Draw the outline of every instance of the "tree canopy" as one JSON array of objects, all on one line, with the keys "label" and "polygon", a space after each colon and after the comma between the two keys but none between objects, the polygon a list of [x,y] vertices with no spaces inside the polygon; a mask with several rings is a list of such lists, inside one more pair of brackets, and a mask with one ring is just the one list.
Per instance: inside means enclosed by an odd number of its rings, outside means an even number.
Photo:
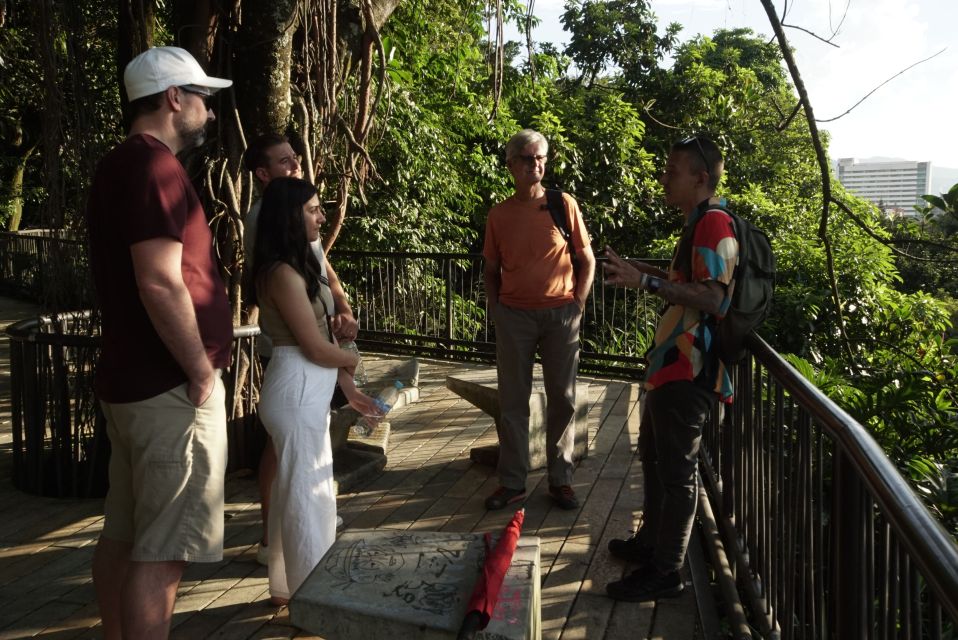
[{"label": "tree canopy", "polygon": [[[216,98],[217,126],[211,143],[185,161],[200,188],[217,235],[239,322],[240,229],[255,189],[237,161],[249,137],[269,129],[291,133],[331,209],[326,244],[351,249],[418,251],[479,251],[486,211],[511,190],[502,162],[502,145],[520,127],[538,128],[551,141],[548,182],[574,194],[583,208],[596,251],[608,244],[629,255],[668,258],[682,219],[663,205],[657,177],[671,141],[696,133],[715,138],[728,160],[720,191],[732,207],[769,233],[780,264],[773,314],[761,334],[872,431],[906,470],[927,483],[933,465],[958,465],[958,364],[953,326],[958,290],[954,252],[955,193],[934,195],[916,223],[888,221],[876,207],[846,192],[836,181],[824,192],[821,153],[782,46],[744,29],[724,29],[679,40],[681,25],[659,25],[648,0],[568,0],[561,21],[570,34],[569,45],[497,43],[499,21],[527,25],[527,8],[514,0],[359,0],[236,0],[226,3],[143,0],[8,0],[0,3],[0,222],[7,226],[77,227],[95,161],[123,135],[120,72],[130,57],[150,45],[177,44],[190,49],[211,73],[235,79],[235,88]],[[842,204],[825,217],[821,211],[835,200]]]}]

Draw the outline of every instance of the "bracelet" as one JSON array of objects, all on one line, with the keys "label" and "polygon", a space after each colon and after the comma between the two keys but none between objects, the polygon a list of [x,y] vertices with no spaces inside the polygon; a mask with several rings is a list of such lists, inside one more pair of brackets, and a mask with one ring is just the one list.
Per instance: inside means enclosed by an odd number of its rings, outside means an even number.
[{"label": "bracelet", "polygon": [[662,279],[658,278],[659,277],[650,276],[647,281],[647,289],[650,293],[655,294],[658,292],[661,287],[662,283]]}]

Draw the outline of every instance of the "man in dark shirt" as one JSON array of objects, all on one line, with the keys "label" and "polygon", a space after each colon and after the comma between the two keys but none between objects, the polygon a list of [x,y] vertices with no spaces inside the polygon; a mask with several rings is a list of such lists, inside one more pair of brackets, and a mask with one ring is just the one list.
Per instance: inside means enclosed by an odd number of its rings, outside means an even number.
[{"label": "man in dark shirt", "polygon": [[142,53],[126,66],[124,80],[133,118],[128,138],[100,161],[91,189],[87,212],[91,262],[102,320],[102,353],[96,369],[95,388],[105,415],[112,448],[104,527],[94,555],[93,575],[105,638],[166,638],[178,585],[187,561],[216,562],[222,559],[226,439],[225,392],[218,372],[228,365],[232,333],[229,304],[215,258],[212,237],[199,198],[174,154],[203,142],[207,123],[214,118],[206,100],[217,90],[232,85],[230,80],[209,77],[187,51],[174,47],[157,47]]}]

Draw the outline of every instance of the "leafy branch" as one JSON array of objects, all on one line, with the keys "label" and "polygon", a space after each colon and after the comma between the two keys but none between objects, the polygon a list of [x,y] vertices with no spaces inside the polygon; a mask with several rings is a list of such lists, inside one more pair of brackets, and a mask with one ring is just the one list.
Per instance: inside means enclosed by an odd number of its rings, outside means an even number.
[{"label": "leafy branch", "polygon": [[830,204],[832,200],[829,162],[822,143],[810,99],[782,26],[771,0],[761,0],[779,44],[780,49],[797,92],[805,114],[821,175],[822,185],[822,211],[818,234],[823,244],[826,254],[827,272],[839,330],[843,347],[849,359],[849,363],[854,366],[855,358],[848,338],[835,271],[834,255],[827,232],[830,212]]},{"label": "leafy branch", "polygon": [[832,195],[832,202],[836,205],[858,226],[873,239],[886,246],[894,253],[902,257],[917,261],[950,263],[958,260],[945,260],[934,258],[925,258],[909,254],[897,248],[896,245],[903,244],[917,244],[950,252],[958,252],[958,247],[916,238],[903,241],[894,239],[880,237],[856,214],[842,201]]},{"label": "leafy branch", "polygon": [[934,54],[924,59],[918,61],[901,70],[878,85],[870,91],[853,105],[841,114],[832,118],[815,120],[822,123],[832,122],[841,118],[848,114],[882,87],[901,75],[913,68],[936,57],[945,51],[945,47]]}]

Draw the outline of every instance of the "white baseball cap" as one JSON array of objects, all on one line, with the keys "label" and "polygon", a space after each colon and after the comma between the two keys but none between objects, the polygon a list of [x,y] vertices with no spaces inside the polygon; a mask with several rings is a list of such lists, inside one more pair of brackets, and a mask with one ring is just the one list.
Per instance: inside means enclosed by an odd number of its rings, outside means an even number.
[{"label": "white baseball cap", "polygon": [[229,87],[234,83],[230,80],[208,76],[199,64],[189,52],[179,47],[155,47],[145,51],[129,62],[124,71],[124,79],[128,100],[133,101],[139,98],[161,92],[172,86],[190,85],[207,89],[211,94],[220,89]]}]

